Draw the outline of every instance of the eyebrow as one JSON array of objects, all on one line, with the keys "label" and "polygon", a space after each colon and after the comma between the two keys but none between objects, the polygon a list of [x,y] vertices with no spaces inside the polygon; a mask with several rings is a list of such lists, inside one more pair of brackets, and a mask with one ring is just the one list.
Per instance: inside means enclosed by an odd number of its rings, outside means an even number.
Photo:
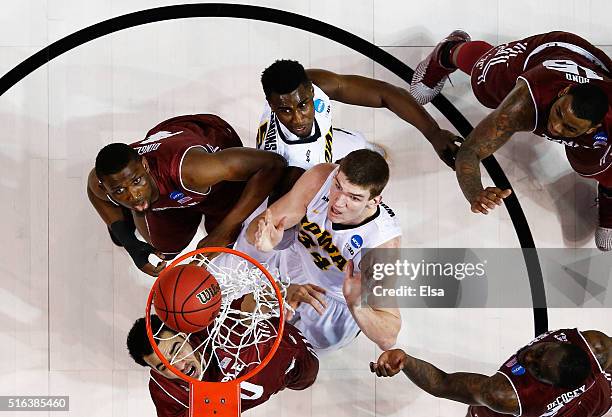
[{"label": "eyebrow", "polygon": [[[136,172],[132,176],[128,181],[128,182],[132,182],[132,181],[140,176],[140,174]],[[110,188],[112,189],[110,190],[115,190],[121,188],[125,188],[123,185],[119,184]]]},{"label": "eyebrow", "polygon": [[[175,351],[177,347],[180,343],[179,341],[176,341],[169,352],[170,357],[171,356],[175,355],[174,354],[173,352]],[[156,367],[156,369],[161,371],[160,367],[163,366],[165,366],[163,362],[160,362]]]}]

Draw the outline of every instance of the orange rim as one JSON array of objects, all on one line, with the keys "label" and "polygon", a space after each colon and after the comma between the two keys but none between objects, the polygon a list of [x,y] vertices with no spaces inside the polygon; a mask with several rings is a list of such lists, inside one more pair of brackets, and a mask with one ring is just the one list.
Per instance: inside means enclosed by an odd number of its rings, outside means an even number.
[{"label": "orange rim", "polygon": [[[195,385],[216,383],[233,385],[239,383],[248,379],[260,372],[270,361],[276,352],[280,344],[284,330],[284,303],[282,295],[278,286],[273,277],[263,265],[253,258],[248,255],[230,248],[224,247],[209,247],[195,250],[183,255],[175,260],[163,270],[159,277],[155,280],[148,297],[145,313],[145,317],[147,333],[151,346],[158,357],[167,368],[178,377]],[[163,274],[184,260],[197,254],[210,253],[213,252],[223,252],[232,254],[240,257],[255,265],[259,270],[263,272],[274,288],[276,296],[279,301],[279,308],[280,312],[279,323],[276,339],[271,349],[263,360],[253,369],[244,375],[236,379],[224,382],[218,381],[201,381],[197,379],[186,375],[177,370],[165,357],[159,349],[152,333],[150,316],[155,284]]]}]

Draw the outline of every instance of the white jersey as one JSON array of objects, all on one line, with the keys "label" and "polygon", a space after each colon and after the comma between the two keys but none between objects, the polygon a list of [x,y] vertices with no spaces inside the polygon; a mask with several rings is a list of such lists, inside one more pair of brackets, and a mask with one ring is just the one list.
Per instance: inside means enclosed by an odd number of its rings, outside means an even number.
[{"label": "white jersey", "polygon": [[[260,252],[247,242],[244,229],[233,247],[254,257],[267,266],[274,274],[278,273],[282,277],[288,277],[292,284],[315,284],[325,288],[324,300],[327,306],[322,314],[317,313],[309,304],[303,303],[296,309],[294,326],[303,333],[318,353],[322,353],[336,350],[351,343],[359,333],[359,327],[353,318],[342,293],[345,269],[349,260],[353,260],[358,271],[362,247],[373,248],[401,235],[401,228],[395,215],[389,207],[381,203],[377,208],[376,213],[361,224],[353,226],[334,224],[327,218],[330,189],[338,169],[337,167],[328,177],[317,194],[308,204],[305,216],[296,226],[285,232],[294,234],[282,239],[290,242],[288,247],[277,247],[274,251],[266,253]],[[222,254],[212,262],[228,262]],[[266,208],[263,204],[251,217],[252,219]]]},{"label": "white jersey", "polygon": [[285,157],[289,165],[299,167],[306,170],[319,163],[330,163],[335,162],[354,150],[367,148],[372,149],[373,145],[367,141],[363,135],[357,132],[332,128],[332,107],[330,99],[320,88],[313,84],[314,94],[313,98],[315,113],[313,125],[309,137],[301,138],[291,132],[282,124],[266,102],[259,126],[256,143],[257,148],[277,153]]},{"label": "white jersey", "polygon": [[350,225],[333,224],[327,217],[330,189],[338,169],[337,167],[329,176],[316,195],[307,206],[306,214],[297,226],[295,242],[287,249],[281,251],[281,264],[280,272],[288,275],[293,283],[299,284],[312,283],[325,288],[328,294],[343,302],[342,286],[344,279],[344,271],[349,260],[353,260],[356,270],[359,270],[362,248],[375,248],[388,241],[401,235],[401,228],[397,218],[392,210],[384,204],[379,205],[375,214],[358,225]]}]

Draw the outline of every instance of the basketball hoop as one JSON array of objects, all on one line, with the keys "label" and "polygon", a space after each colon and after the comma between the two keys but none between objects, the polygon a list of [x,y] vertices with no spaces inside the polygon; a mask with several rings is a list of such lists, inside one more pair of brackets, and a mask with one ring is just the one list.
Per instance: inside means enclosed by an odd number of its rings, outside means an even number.
[{"label": "basketball hoop", "polygon": [[[164,325],[158,329],[151,329],[151,308],[156,286],[153,285],[148,297],[145,316],[148,339],[154,351],[163,364],[180,379],[189,383],[189,417],[239,417],[241,412],[240,383],[251,378],[263,369],[272,358],[279,346],[284,328],[284,293],[289,283],[278,283],[263,265],[244,253],[224,247],[199,248],[182,256],[167,266],[158,279],[166,272],[185,261],[202,263],[217,280],[221,289],[222,300],[219,314],[205,330],[196,334],[175,333],[174,337],[184,338],[183,344],[170,358],[166,358],[159,349],[156,340],[163,340],[161,332],[170,328]],[[186,375],[172,365],[189,358],[196,358],[200,364],[199,375]],[[252,294],[254,305],[253,311],[244,312],[235,306],[246,294]],[[203,381],[208,372],[217,366],[222,382]],[[204,259],[195,261],[191,258],[197,254],[223,253],[213,260]],[[219,362],[221,356],[235,366],[226,371]],[[268,352],[259,352],[262,344],[269,346]],[[241,357],[241,353],[249,352],[249,358]],[[181,354],[182,348],[188,346],[186,354]],[[240,376],[245,369],[249,371]]]}]

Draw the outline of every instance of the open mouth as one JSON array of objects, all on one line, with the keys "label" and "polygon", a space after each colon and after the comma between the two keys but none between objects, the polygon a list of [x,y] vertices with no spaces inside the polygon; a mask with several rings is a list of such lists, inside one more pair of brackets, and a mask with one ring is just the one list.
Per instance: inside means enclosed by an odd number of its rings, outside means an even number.
[{"label": "open mouth", "polygon": [[147,201],[143,201],[143,202],[133,206],[133,209],[137,211],[144,211],[148,209],[149,205]]},{"label": "open mouth", "polygon": [[188,369],[186,369],[183,373],[188,376],[193,378],[196,372],[196,368],[194,365],[190,365]]},{"label": "open mouth", "polygon": [[292,130],[294,130],[294,132],[301,134],[306,133],[307,129],[307,126],[302,126],[300,127],[296,127]]},{"label": "open mouth", "polygon": [[338,216],[342,213],[337,210],[332,206],[330,209],[330,211],[333,215]]}]

